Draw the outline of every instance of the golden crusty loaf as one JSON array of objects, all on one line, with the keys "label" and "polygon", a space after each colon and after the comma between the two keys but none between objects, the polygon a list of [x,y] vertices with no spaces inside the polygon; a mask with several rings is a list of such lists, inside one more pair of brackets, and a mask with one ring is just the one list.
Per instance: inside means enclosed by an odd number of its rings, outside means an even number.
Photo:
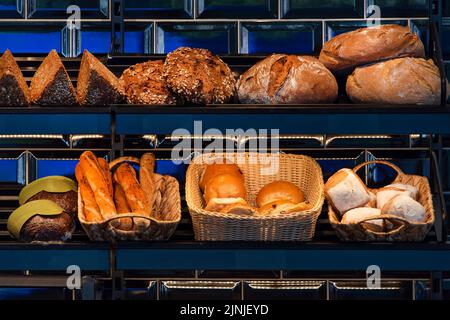
[{"label": "golden crusty loaf", "polygon": [[109,69],[87,50],[85,50],[82,59],[77,84],[77,96],[78,100],[81,105],[104,105],[121,103],[126,100],[126,96],[123,84]]},{"label": "golden crusty loaf", "polygon": [[439,70],[434,64],[432,60],[426,60],[419,58],[413,58],[407,57],[387,61],[364,67],[357,68],[348,79],[346,87],[347,93],[351,100],[358,103],[376,103],[405,104],[440,104],[441,84]]},{"label": "golden crusty loaf", "polygon": [[234,96],[235,79],[230,69],[219,57],[212,54],[209,50],[181,47],[168,54],[164,64],[163,76],[169,89],[181,102],[185,102],[197,104],[219,104],[228,102]]},{"label": "golden crusty loaf", "polygon": [[330,71],[326,69],[320,61],[313,57],[278,54],[274,54],[261,61],[244,73],[240,78],[237,84],[237,90],[239,99],[241,103],[255,104],[259,103],[270,104],[313,103],[330,103],[336,100],[338,93],[338,86],[336,80]]},{"label": "golden crusty loaf", "polygon": [[23,75],[10,50],[6,50],[0,58],[0,105],[5,106],[24,106],[29,104],[29,88]]},{"label": "golden crusty loaf", "polygon": [[376,27],[364,28],[338,35],[325,43],[319,57],[320,61],[329,69],[334,72],[353,68],[364,64],[376,62],[383,60],[409,56],[425,58],[425,53],[424,46],[420,38],[407,27],[396,25],[382,25]]},{"label": "golden crusty loaf", "polygon": [[120,79],[123,82],[127,96],[127,102],[134,104],[153,104],[157,105],[162,104],[175,104],[177,99],[170,93],[165,84],[165,82],[162,76],[163,68],[163,60],[158,60],[156,61],[149,61],[132,66],[124,71]]},{"label": "golden crusty loaf", "polygon": [[31,103],[42,105],[72,105],[76,104],[76,93],[69,76],[56,50],[52,50],[43,61],[35,73],[31,81],[30,90],[30,97]]}]

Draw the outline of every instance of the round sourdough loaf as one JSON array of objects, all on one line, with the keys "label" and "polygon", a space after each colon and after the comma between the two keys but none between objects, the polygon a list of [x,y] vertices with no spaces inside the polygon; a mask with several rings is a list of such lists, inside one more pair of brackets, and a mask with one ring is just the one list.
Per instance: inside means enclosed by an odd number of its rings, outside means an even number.
[{"label": "round sourdough loaf", "polygon": [[353,68],[365,64],[376,62],[383,60],[409,56],[425,58],[425,53],[424,46],[420,38],[407,27],[396,25],[383,25],[375,27],[358,29],[354,31],[338,35],[325,43],[319,57],[320,61],[329,69],[334,72]]},{"label": "round sourdough loaf", "polygon": [[259,62],[243,74],[240,78],[237,84],[237,89],[240,102],[250,104],[254,103],[275,104],[292,104],[297,103],[301,104],[314,103],[330,103],[336,100],[338,93],[338,86],[336,80],[330,71],[326,69],[320,61],[313,57],[278,54],[274,54]]},{"label": "round sourdough loaf", "polygon": [[212,54],[209,50],[184,47],[180,47],[167,55],[164,65],[163,76],[169,89],[181,102],[185,102],[197,104],[218,104],[225,103],[231,100],[234,94],[235,79],[230,69],[219,57]]},{"label": "round sourdough loaf", "polygon": [[434,64],[432,60],[426,60],[419,58],[413,58],[407,57],[387,61],[364,67],[357,68],[348,78],[346,86],[347,94],[353,102],[360,103],[375,103],[379,104],[383,103],[396,104],[440,104],[441,84],[439,70]]}]

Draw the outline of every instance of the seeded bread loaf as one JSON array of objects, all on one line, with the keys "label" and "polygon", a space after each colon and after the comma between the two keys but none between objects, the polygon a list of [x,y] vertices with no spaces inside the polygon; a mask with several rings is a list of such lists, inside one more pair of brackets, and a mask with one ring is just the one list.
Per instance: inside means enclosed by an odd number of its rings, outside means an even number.
[{"label": "seeded bread loaf", "polygon": [[21,71],[10,50],[6,50],[0,58],[0,106],[26,106],[29,102],[29,89]]},{"label": "seeded bread loaf", "polygon": [[168,54],[164,64],[163,76],[170,91],[182,102],[197,104],[219,104],[228,102],[234,96],[235,79],[229,67],[218,57],[212,54],[209,50],[182,47]]},{"label": "seeded bread loaf", "polygon": [[434,64],[432,60],[426,60],[419,58],[413,58],[407,57],[387,61],[364,67],[358,67],[348,79],[346,87],[347,93],[351,100],[357,103],[375,103],[380,104],[384,103],[395,104],[440,104],[441,86],[439,69]]},{"label": "seeded bread loaf", "polygon": [[43,61],[35,73],[31,81],[30,98],[32,103],[42,105],[72,105],[76,104],[76,93],[69,76],[56,50],[52,50]]},{"label": "seeded bread loaf", "polygon": [[239,99],[241,103],[287,104],[299,103],[330,103],[336,100],[338,93],[338,86],[336,80],[330,71],[326,69],[320,61],[313,57],[278,54],[274,54],[261,61],[244,73],[240,78],[237,84],[237,90]]},{"label": "seeded bread loaf", "polygon": [[127,97],[127,101],[132,104],[175,104],[176,100],[166,87],[165,82],[162,76],[164,62],[160,60],[157,61],[150,61],[134,65],[124,71],[120,79],[124,86]]},{"label": "seeded bread loaf", "polygon": [[420,38],[407,27],[392,24],[368,28],[364,28],[338,35],[325,43],[320,54],[320,61],[329,69],[334,72],[350,69],[365,64],[401,57],[418,57],[425,58],[425,53],[424,46]]},{"label": "seeded bread loaf", "polygon": [[124,90],[123,85],[111,71],[93,55],[85,49],[82,59],[78,78],[77,91],[78,102],[82,105],[101,105],[116,104],[124,102],[126,98],[125,90]]}]

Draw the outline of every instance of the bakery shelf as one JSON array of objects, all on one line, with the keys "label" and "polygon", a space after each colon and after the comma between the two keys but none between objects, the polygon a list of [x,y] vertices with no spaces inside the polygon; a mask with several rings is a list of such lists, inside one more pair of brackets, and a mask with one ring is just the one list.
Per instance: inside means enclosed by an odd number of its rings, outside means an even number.
[{"label": "bakery shelf", "polygon": [[10,108],[0,108],[0,134],[97,134],[110,134],[111,130],[111,123],[110,108],[106,107],[48,107],[32,106],[34,107]]},{"label": "bakery shelf", "polygon": [[202,129],[216,128],[225,133],[225,129],[279,129],[281,134],[412,134],[416,133],[445,134],[450,134],[450,106],[366,106],[345,104],[325,105],[291,105],[287,106],[233,105],[195,106],[113,106],[116,134],[141,134],[150,133],[171,134],[175,129],[182,128],[194,134],[194,121],[201,121]]}]

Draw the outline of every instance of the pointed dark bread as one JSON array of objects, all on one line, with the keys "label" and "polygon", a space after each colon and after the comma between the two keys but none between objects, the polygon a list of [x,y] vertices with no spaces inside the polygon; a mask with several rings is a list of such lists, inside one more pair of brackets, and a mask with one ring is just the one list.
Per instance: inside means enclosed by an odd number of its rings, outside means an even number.
[{"label": "pointed dark bread", "polygon": [[0,58],[0,106],[26,106],[29,102],[29,88],[23,75],[10,50],[6,50]]},{"label": "pointed dark bread", "polygon": [[78,102],[82,105],[104,105],[122,103],[126,97],[125,91],[122,84],[114,74],[94,56],[85,49],[83,55],[78,78],[77,91]]},{"label": "pointed dark bread", "polygon": [[42,105],[72,105],[76,104],[76,93],[69,76],[58,54],[55,50],[52,50],[43,61],[35,73],[31,81],[30,96],[31,94],[31,103]]}]

